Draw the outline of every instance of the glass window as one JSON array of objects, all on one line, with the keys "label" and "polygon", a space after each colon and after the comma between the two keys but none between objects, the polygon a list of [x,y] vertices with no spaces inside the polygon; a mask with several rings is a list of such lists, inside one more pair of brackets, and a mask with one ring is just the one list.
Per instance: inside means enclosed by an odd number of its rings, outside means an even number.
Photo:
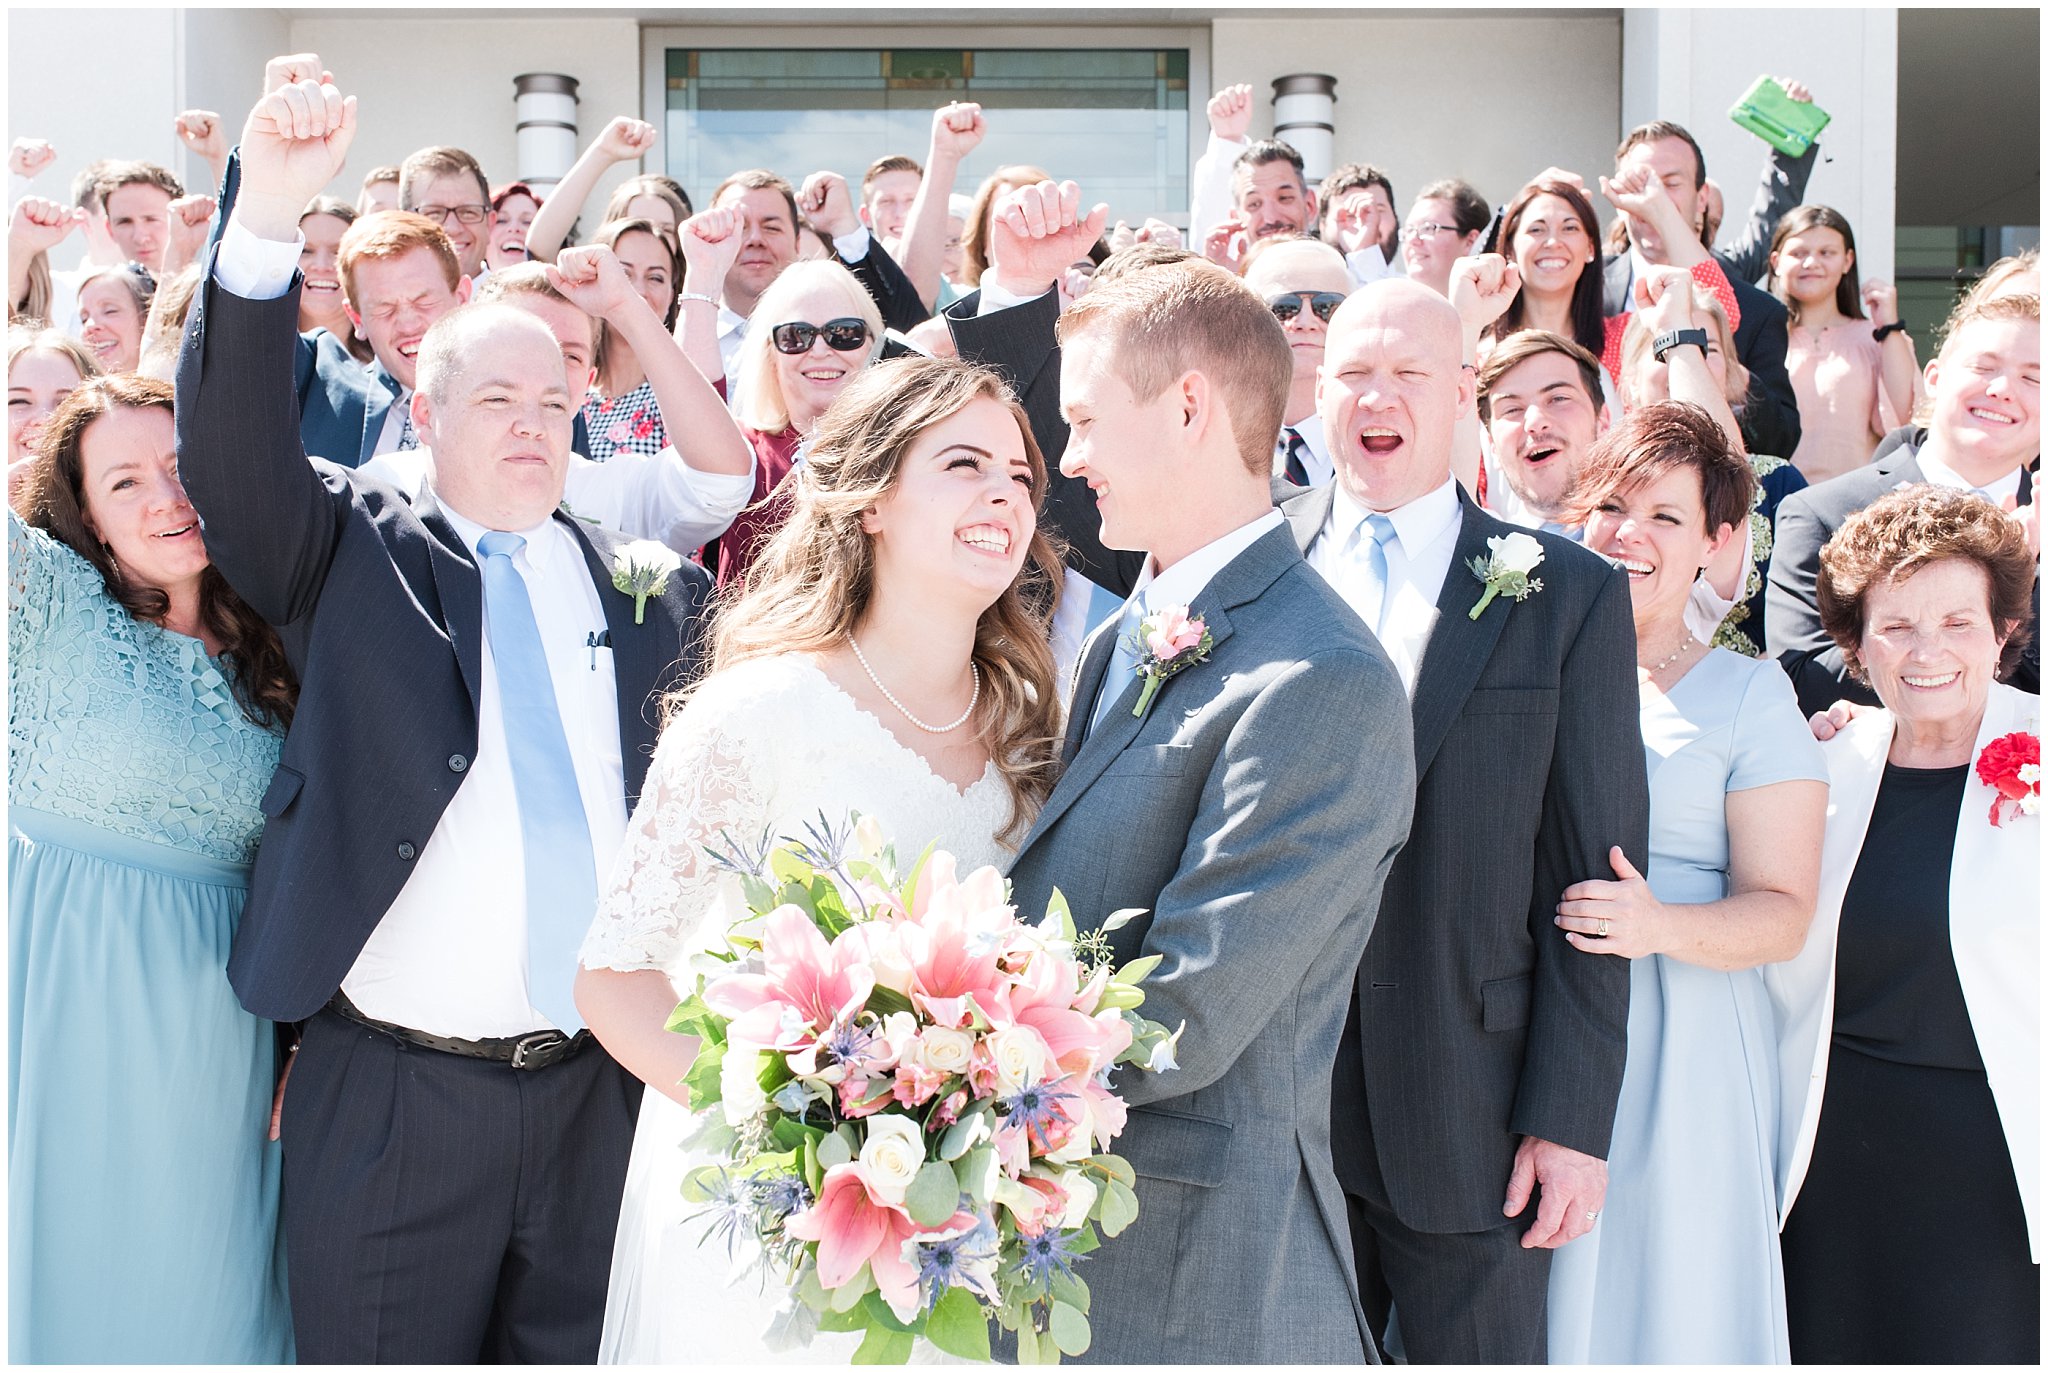
[{"label": "glass window", "polygon": [[1057,178],[1079,181],[1088,202],[1107,201],[1113,217],[1137,222],[1150,215],[1185,225],[1188,204],[1189,54],[1185,49],[982,50],[978,49],[668,49],[663,141],[666,168],[702,205],[726,174],[764,166],[798,184],[814,170],[837,170],[855,190],[871,161],[894,152],[924,158],[933,110],[952,101],[976,101],[988,111],[989,135],[963,164],[955,190],[969,195],[995,168],[1015,163],[1036,164]]}]

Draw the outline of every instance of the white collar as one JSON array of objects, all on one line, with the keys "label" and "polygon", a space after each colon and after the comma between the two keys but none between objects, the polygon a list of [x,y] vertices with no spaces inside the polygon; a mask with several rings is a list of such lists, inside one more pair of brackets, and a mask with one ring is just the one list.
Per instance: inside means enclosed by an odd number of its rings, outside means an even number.
[{"label": "white collar", "polygon": [[1402,548],[1412,556],[1431,544],[1458,517],[1459,507],[1456,480],[1447,474],[1440,486],[1398,508],[1383,512],[1368,511],[1352,497],[1341,481],[1333,481],[1333,502],[1326,535],[1334,540],[1333,548],[1341,549],[1347,537],[1373,513],[1384,513],[1393,524]]},{"label": "white collar", "polygon": [[1966,491],[1980,491],[1995,503],[2001,502],[2008,496],[2017,497],[2021,472],[2020,468],[2015,468],[2004,476],[1982,487],[1975,486],[1946,464],[1929,453],[1924,445],[1916,455],[1924,480],[1937,486]]},{"label": "white collar", "polygon": [[1198,549],[1156,574],[1149,559],[1133,595],[1148,613],[1164,607],[1186,605],[1199,614],[1198,598],[1217,573],[1268,532],[1285,523],[1278,509],[1269,509],[1262,515]]},{"label": "white collar", "polygon": [[743,336],[749,321],[749,316],[741,315],[721,303],[719,307],[718,326],[718,334],[721,340],[736,332]]},{"label": "white collar", "polygon": [[[436,499],[441,511],[465,545],[480,562],[482,555],[478,547],[484,535],[494,531],[462,514],[446,503],[436,491]],[[522,550],[531,558],[550,538],[555,526],[554,519],[550,516],[537,525],[526,529],[509,531],[525,539],[526,547]]]}]

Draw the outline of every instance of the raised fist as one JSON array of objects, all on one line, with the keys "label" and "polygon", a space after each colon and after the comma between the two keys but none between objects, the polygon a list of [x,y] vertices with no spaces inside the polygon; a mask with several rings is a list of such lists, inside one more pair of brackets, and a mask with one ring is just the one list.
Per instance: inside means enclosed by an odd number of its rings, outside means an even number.
[{"label": "raised fist", "polygon": [[269,94],[299,81],[332,82],[331,74],[326,72],[318,55],[312,52],[271,58],[266,64],[263,83],[263,94]]},{"label": "raised fist", "polygon": [[25,197],[15,205],[9,227],[9,245],[12,252],[31,256],[54,247],[85,222],[85,210],[67,207],[51,200],[32,196]]},{"label": "raised fist", "polygon": [[172,200],[166,209],[170,233],[165,255],[166,271],[174,271],[196,260],[205,243],[212,218],[217,208],[215,199],[211,195],[193,194]]},{"label": "raised fist", "polygon": [[1040,294],[1060,280],[1068,267],[1088,256],[1107,222],[1108,206],[1100,203],[1084,216],[1080,210],[1081,194],[1077,183],[1046,181],[1006,191],[995,203],[990,217],[990,262],[1003,288],[1022,294]]},{"label": "raised fist", "polygon": [[1252,114],[1252,87],[1248,84],[1236,84],[1220,89],[1207,103],[1207,115],[1212,135],[1226,141],[1243,141],[1247,136]]},{"label": "raised fist", "polygon": [[745,240],[745,218],[743,209],[732,207],[702,211],[690,217],[679,228],[680,247],[685,261],[685,288],[702,294],[717,295]]},{"label": "raised fist", "polygon": [[931,150],[934,157],[949,156],[955,159],[963,159],[981,143],[987,132],[987,125],[981,105],[971,102],[956,102],[935,110],[932,125]]},{"label": "raised fist", "polygon": [[657,133],[652,124],[627,116],[618,116],[610,120],[599,135],[595,145],[599,152],[614,162],[637,160],[651,150],[656,141]]},{"label": "raised fist", "polygon": [[1519,269],[1513,261],[1499,253],[1458,258],[1453,264],[1450,275],[1449,298],[1469,334],[1475,335],[1503,315],[1511,305],[1522,285]]},{"label": "raised fist", "polygon": [[851,233],[861,225],[847,184],[843,176],[835,172],[818,171],[806,178],[798,194],[798,208],[814,231],[829,240]]},{"label": "raised fist", "polygon": [[23,138],[14,140],[10,150],[8,166],[10,174],[26,179],[31,179],[50,166],[56,160],[56,150],[47,140]]},{"label": "raised fist", "polygon": [[1636,308],[1653,334],[1702,327],[1694,299],[1693,278],[1689,272],[1678,268],[1652,266],[1636,280],[1633,291]]},{"label": "raised fist", "polygon": [[562,249],[555,263],[545,268],[549,282],[575,305],[593,318],[608,318],[627,305],[637,302],[644,305],[612,250],[599,243]]},{"label": "raised fist", "polygon": [[1896,290],[1891,283],[1878,279],[1873,279],[1863,283],[1861,293],[1862,303],[1873,327],[1880,327],[1897,322],[1900,318]]},{"label": "raised fist", "polygon": [[228,151],[225,132],[218,113],[202,110],[188,110],[176,116],[174,126],[177,136],[192,153],[211,163],[225,159]]},{"label": "raised fist", "polygon": [[242,187],[234,215],[259,236],[285,242],[296,235],[298,218],[305,204],[323,191],[343,165],[356,128],[356,98],[344,97],[331,82],[304,79],[284,86],[264,96],[251,111],[241,137]]}]

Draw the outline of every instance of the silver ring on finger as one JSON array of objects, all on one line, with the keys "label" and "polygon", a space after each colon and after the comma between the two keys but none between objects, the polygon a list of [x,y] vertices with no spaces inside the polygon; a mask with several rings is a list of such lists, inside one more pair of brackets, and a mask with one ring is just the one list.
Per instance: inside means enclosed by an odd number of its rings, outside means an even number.
[{"label": "silver ring on finger", "polygon": [[1585,1213],[1585,1221],[1589,1226],[1597,1222],[1600,1213],[1597,1211],[1589,1211]]},{"label": "silver ring on finger", "polygon": [[1597,933],[1597,937],[1606,938],[1609,933],[1610,923],[1608,919],[1603,918],[1599,922]]}]

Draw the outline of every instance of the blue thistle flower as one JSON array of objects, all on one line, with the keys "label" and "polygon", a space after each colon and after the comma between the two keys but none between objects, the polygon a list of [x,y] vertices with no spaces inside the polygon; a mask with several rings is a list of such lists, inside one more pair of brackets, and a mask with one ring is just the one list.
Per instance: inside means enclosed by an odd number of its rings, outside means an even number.
[{"label": "blue thistle flower", "polygon": [[794,1174],[756,1175],[750,1182],[752,1200],[762,1222],[760,1229],[765,1230],[809,1205],[811,1199],[809,1191],[802,1178]]},{"label": "blue thistle flower", "polygon": [[[973,1228],[957,1236],[919,1240],[915,1246],[923,1309],[930,1310],[950,1287],[960,1286],[991,1301],[999,1299],[991,1272],[999,1254],[999,1235],[990,1219],[982,1214]],[[963,1193],[962,1207],[968,1200]]]},{"label": "blue thistle flower", "polygon": [[999,1099],[999,1105],[1006,1114],[998,1129],[1021,1129],[1034,1134],[1042,1143],[1047,1128],[1067,1118],[1060,1103],[1070,1098],[1072,1093],[1047,1083],[1029,1083],[1009,1097]]},{"label": "blue thistle flower", "polygon": [[1055,1275],[1071,1275],[1072,1264],[1081,1256],[1069,1252],[1069,1240],[1065,1233],[1055,1228],[1049,1227],[1036,1234],[1021,1234],[1019,1238],[1020,1250],[1017,1263],[1019,1273],[1027,1282],[1048,1286]]}]

